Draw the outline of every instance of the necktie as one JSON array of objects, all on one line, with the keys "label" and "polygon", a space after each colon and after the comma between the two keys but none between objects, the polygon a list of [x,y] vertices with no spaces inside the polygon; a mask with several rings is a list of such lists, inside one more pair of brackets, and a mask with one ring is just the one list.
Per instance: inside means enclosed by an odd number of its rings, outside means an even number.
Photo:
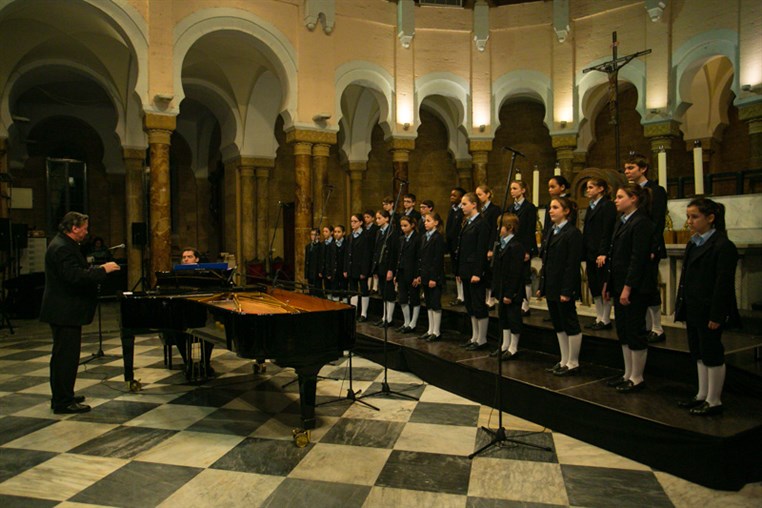
[{"label": "necktie", "polygon": [[591,202],[589,206],[589,207],[591,211],[595,209],[596,204]]},{"label": "necktie", "polygon": [[558,233],[560,231],[560,227],[556,225],[554,225],[553,228],[553,233],[554,235]]}]

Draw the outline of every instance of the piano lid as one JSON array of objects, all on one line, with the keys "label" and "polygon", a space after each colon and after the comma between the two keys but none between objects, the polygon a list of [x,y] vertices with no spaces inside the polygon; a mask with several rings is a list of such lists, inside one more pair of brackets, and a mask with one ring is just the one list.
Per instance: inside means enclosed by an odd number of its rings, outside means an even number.
[{"label": "piano lid", "polygon": [[333,311],[351,309],[349,305],[289,291],[269,287],[266,291],[239,291],[221,292],[212,294],[188,296],[184,298],[217,308],[241,314],[256,315],[289,314],[297,314],[322,311]]}]

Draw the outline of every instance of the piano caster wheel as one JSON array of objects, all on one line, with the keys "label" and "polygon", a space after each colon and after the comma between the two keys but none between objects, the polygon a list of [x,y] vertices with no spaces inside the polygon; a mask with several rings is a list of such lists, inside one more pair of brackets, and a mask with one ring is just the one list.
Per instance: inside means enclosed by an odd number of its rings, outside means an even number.
[{"label": "piano caster wheel", "polygon": [[293,428],[292,432],[295,445],[299,448],[303,448],[307,446],[310,442],[310,430],[294,429]]},{"label": "piano caster wheel", "polygon": [[127,386],[130,392],[137,392],[141,391],[142,387],[142,385],[139,380],[129,380],[131,381],[127,381]]}]

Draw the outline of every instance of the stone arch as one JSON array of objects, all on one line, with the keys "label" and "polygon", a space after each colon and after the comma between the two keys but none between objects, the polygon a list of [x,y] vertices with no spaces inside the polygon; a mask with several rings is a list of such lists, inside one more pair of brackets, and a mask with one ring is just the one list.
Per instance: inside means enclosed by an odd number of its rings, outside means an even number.
[{"label": "stone arch", "polygon": [[618,187],[627,183],[627,180],[623,173],[610,169],[604,169],[593,167],[588,167],[578,173],[571,183],[571,194],[578,203],[584,198],[586,194],[585,187],[588,180],[592,178],[600,178],[604,180],[608,183],[610,197],[613,199],[614,192]]},{"label": "stone arch", "polygon": [[191,47],[202,37],[212,32],[228,30],[242,32],[254,38],[256,48],[270,61],[284,91],[283,100],[280,109],[285,122],[284,128],[291,127],[296,116],[298,83],[297,78],[296,51],[283,33],[274,26],[251,13],[240,9],[224,8],[212,8],[198,11],[186,17],[175,26],[173,37],[174,56],[173,67],[173,81],[175,85],[175,104],[180,104],[185,95],[182,83],[182,71],[185,58]]},{"label": "stone arch", "polygon": [[495,80],[493,87],[494,106],[493,117],[493,124],[498,120],[500,111],[504,103],[509,100],[526,98],[541,102],[545,107],[544,123],[548,127],[552,126],[553,116],[553,93],[550,78],[542,73],[530,70],[518,70],[506,74]]},{"label": "stone arch", "polygon": [[[453,121],[460,128],[468,133],[471,114],[469,110],[470,92],[468,81],[452,73],[430,73],[416,80],[415,87],[415,101],[414,110],[416,115],[422,104],[427,97],[434,95],[445,97],[454,114]],[[418,119],[412,128],[418,128]],[[455,134],[451,132],[451,137]]]},{"label": "stone arch", "polygon": [[[334,114],[338,125],[343,119],[342,98],[347,88],[352,84],[366,88],[373,96],[377,102],[379,111],[378,122],[387,137],[391,136],[393,122],[391,106],[393,102],[394,88],[394,79],[392,75],[378,65],[363,61],[357,61],[344,64],[337,69],[335,74],[336,108]],[[368,133],[368,141],[370,136]]]}]

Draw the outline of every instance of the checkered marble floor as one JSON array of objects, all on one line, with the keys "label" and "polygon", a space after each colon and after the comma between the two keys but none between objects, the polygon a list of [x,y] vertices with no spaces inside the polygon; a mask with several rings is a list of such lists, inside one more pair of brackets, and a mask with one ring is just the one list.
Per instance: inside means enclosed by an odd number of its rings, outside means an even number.
[{"label": "checkered marble floor", "polygon": [[[49,406],[48,365],[51,341],[48,327],[32,321],[15,322],[16,335],[0,330],[0,504],[4,506],[156,506],[391,507],[636,506],[762,506],[762,484],[748,485],[738,494],[710,490],[504,413],[504,424],[510,438],[552,448],[552,452],[516,445],[494,448],[470,461],[466,456],[490,439],[480,426],[497,427],[497,412],[422,382],[408,373],[388,371],[391,389],[421,398],[417,401],[381,396],[362,399],[380,410],[343,399],[318,408],[319,422],[306,448],[295,447],[290,433],[299,423],[298,390],[293,372],[268,363],[266,374],[253,375],[251,363],[217,347],[212,361],[218,377],[203,384],[186,384],[177,352],[173,371],[164,367],[160,338],[153,336],[137,337],[135,363],[144,391],[130,394],[122,380],[121,349],[113,312],[104,320],[104,356],[80,367],[76,389],[94,409],[83,415],[54,415]],[[347,393],[346,359],[324,368],[321,374],[332,378],[318,382],[318,402],[330,402]],[[354,389],[367,393],[380,389],[384,370],[374,362],[354,357]],[[83,358],[98,350],[96,326],[85,328]]]}]

